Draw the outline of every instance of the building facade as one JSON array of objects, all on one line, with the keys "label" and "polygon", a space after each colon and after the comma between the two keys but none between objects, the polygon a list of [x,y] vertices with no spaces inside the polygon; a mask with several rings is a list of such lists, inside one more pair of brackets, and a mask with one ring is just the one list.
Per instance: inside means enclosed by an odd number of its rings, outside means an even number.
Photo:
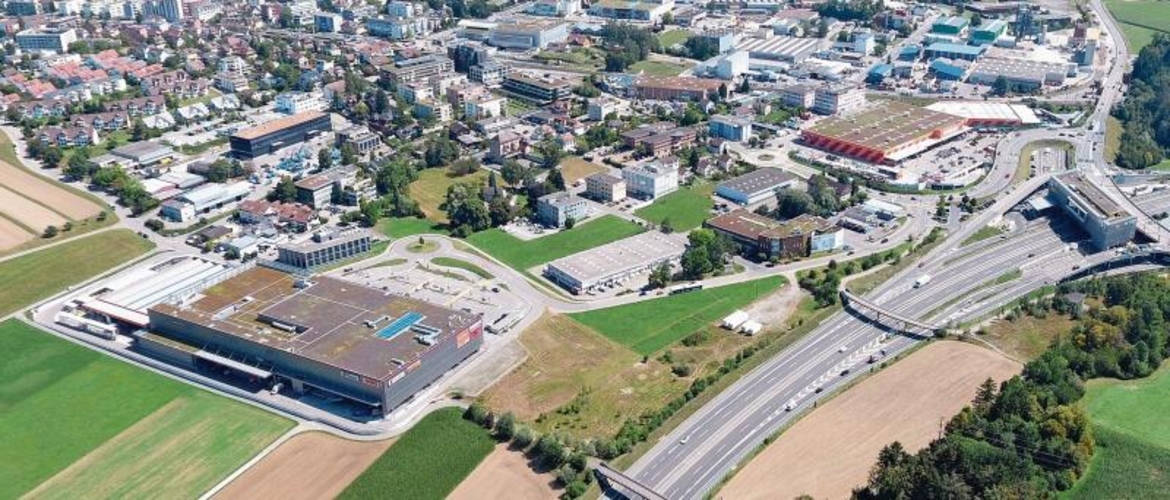
[{"label": "building facade", "polygon": [[232,156],[243,159],[251,159],[268,154],[287,146],[305,142],[321,134],[332,130],[332,122],[329,114],[320,112],[306,112],[279,119],[237,132],[229,137]]}]

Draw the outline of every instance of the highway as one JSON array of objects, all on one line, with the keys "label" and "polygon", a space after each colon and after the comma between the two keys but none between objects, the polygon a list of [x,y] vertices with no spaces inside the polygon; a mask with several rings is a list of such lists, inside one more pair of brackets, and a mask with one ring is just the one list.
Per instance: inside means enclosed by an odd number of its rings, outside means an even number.
[{"label": "highway", "polygon": [[[975,216],[923,259],[924,266],[907,268],[865,297],[886,310],[918,318],[938,308],[937,316],[956,321],[978,317],[1046,283],[1053,283],[1076,268],[1107,256],[1086,256],[1074,251],[1049,227],[1034,225],[1001,241],[960,247],[961,241],[1002,215],[1048,181],[1052,173],[1040,172],[1012,188],[1011,178],[1024,145],[1035,140],[1058,140],[1072,132],[1079,165],[1124,208],[1137,215],[1142,212],[1115,189],[1105,175],[1108,170],[1103,154],[1105,120],[1112,105],[1120,98],[1123,67],[1128,58],[1121,33],[1099,1],[1094,0],[1091,5],[1111,37],[1102,94],[1085,128],[1068,130],[1035,129],[1014,134],[1001,143],[991,176],[972,192],[977,196],[997,196],[994,204]],[[900,335],[887,336],[882,329],[843,311],[735,383],[656,443],[652,449],[625,472],[671,499],[702,498],[770,435],[791,422],[820,397],[864,371],[868,357],[879,348],[892,355],[912,347],[918,339]],[[976,304],[977,297],[964,298],[1011,269],[1022,269],[1022,278],[994,286],[996,295]],[[914,288],[914,280],[925,273],[938,277],[920,289]],[[1166,232],[1160,225],[1147,230],[1159,235]]]}]

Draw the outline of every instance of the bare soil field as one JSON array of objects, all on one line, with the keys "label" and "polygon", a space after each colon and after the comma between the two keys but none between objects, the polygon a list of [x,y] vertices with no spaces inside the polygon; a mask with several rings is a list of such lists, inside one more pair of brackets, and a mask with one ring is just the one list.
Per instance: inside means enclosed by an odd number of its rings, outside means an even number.
[{"label": "bare soil field", "polygon": [[4,187],[0,187],[0,210],[7,216],[35,230],[40,230],[53,225],[59,226],[68,221],[65,217],[14,192]]},{"label": "bare soil field", "polygon": [[103,209],[92,201],[79,196],[57,186],[13,165],[0,161],[0,184],[9,189],[29,198],[34,199],[71,219],[78,220],[96,215]]},{"label": "bare soil field", "polygon": [[284,500],[334,498],[375,461],[394,441],[362,442],[347,440],[319,432],[312,432],[294,436],[229,484],[214,497],[219,500],[270,498]]},{"label": "bare soil field", "polygon": [[528,464],[528,459],[520,452],[508,449],[507,444],[499,444],[491,454],[448,496],[447,500],[509,499],[518,500],[542,500],[555,499],[559,495],[553,490],[554,477],[548,473],[536,473]]},{"label": "bare soil field", "polygon": [[980,383],[989,377],[1000,382],[1020,372],[1022,366],[985,348],[955,341],[940,341],[927,346],[836,397],[795,424],[741,470],[715,497],[740,499],[793,498],[805,493],[819,499],[848,498],[853,487],[864,484],[881,448],[898,440],[911,453],[925,446],[938,435],[940,419],[949,419],[972,400]]},{"label": "bare soil field", "polygon": [[35,236],[11,221],[0,216],[0,251],[8,250],[34,238]]}]

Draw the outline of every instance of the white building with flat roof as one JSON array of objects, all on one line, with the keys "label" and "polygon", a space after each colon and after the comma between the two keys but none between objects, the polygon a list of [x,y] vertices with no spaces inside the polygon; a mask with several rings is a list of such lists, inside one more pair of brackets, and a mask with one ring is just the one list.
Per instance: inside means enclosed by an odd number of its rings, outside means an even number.
[{"label": "white building with flat roof", "polygon": [[623,179],[626,183],[626,192],[628,196],[646,200],[653,200],[677,190],[679,186],[679,181],[677,168],[668,167],[658,163],[654,162],[641,165],[628,167],[622,170]]},{"label": "white building with flat roof", "polygon": [[546,266],[544,273],[547,278],[575,294],[590,293],[605,287],[622,286],[640,274],[646,273],[665,263],[674,266],[681,258],[687,243],[685,235],[676,233],[668,234],[656,231],[648,231],[640,234],[555,260]]},{"label": "white building with flat roof", "polygon": [[276,96],[275,101],[275,111],[289,115],[295,115],[303,112],[312,111],[326,111],[327,105],[320,92],[285,92]]}]

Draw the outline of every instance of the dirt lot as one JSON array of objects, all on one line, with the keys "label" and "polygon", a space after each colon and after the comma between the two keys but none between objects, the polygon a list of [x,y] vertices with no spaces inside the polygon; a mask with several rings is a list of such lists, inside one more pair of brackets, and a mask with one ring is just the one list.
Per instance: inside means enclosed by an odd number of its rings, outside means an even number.
[{"label": "dirt lot", "polygon": [[34,238],[34,235],[25,230],[16,224],[4,218],[0,217],[0,251],[8,250]]},{"label": "dirt lot", "polygon": [[586,161],[579,157],[566,157],[560,164],[565,183],[571,185],[577,181],[597,172],[603,172],[607,170],[606,166]]},{"label": "dirt lot", "polygon": [[68,220],[59,214],[20,195],[20,194],[0,186],[0,209],[6,216],[18,221],[35,230],[39,231],[51,225],[62,225]]},{"label": "dirt lot", "polygon": [[339,494],[392,444],[393,440],[374,442],[361,442],[351,441],[318,432],[313,432],[294,436],[218,493],[216,499],[237,499],[278,498],[283,500],[333,498]]},{"label": "dirt lot", "polygon": [[551,486],[555,480],[552,475],[547,473],[537,474],[528,465],[528,461],[523,454],[508,449],[505,444],[501,444],[448,496],[447,500],[509,499],[518,500],[543,500],[556,498],[558,495]]},{"label": "dirt lot", "polygon": [[30,198],[34,199],[71,219],[78,220],[97,215],[102,208],[93,202],[54,185],[19,168],[0,161],[0,184],[9,189]]},{"label": "dirt lot", "polygon": [[798,422],[738,473],[716,496],[724,498],[792,498],[805,493],[817,498],[847,498],[854,487],[863,484],[881,448],[893,441],[900,441],[910,453],[922,448],[938,435],[940,418],[950,418],[971,401],[980,382],[989,377],[999,381],[1018,373],[1022,366],[982,347],[953,341],[940,341],[928,346],[845,392]]}]

